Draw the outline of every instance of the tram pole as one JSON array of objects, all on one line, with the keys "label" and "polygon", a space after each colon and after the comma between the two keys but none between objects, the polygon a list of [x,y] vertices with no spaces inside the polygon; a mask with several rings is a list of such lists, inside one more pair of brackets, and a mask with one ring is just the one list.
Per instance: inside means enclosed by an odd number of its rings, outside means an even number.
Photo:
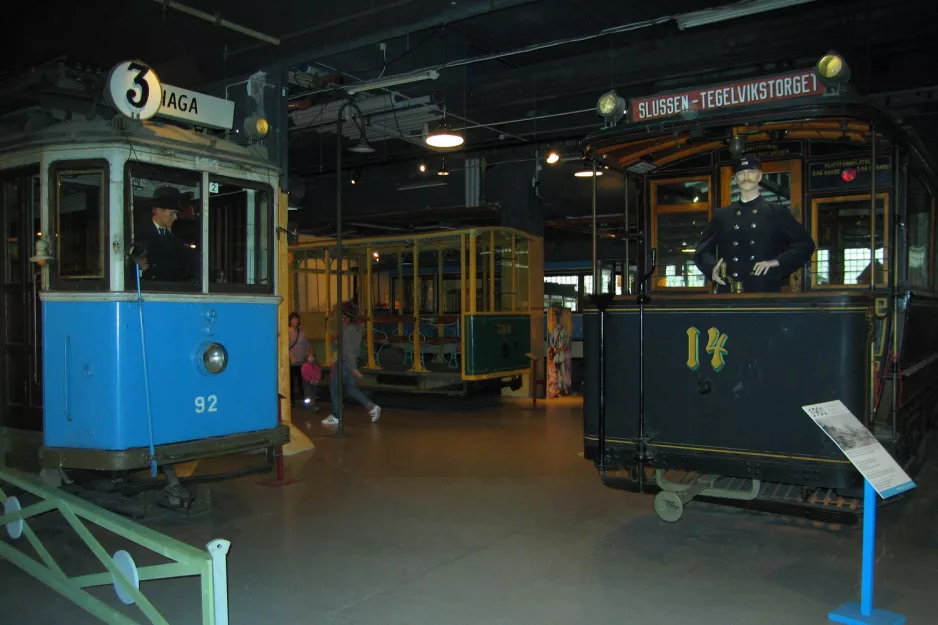
[{"label": "tram pole", "polygon": [[[875,290],[876,286],[875,243],[876,205],[876,134],[875,123],[870,123],[871,141],[871,195],[870,218],[870,250],[871,254],[870,265],[870,290]],[[884,229],[888,227],[884,218]],[[884,262],[887,260],[884,255]]]},{"label": "tram pole", "polygon": [[645,353],[644,334],[644,324],[645,306],[649,300],[646,284],[655,271],[657,258],[656,249],[652,247],[651,254],[651,266],[642,276],[639,286],[639,294],[637,300],[639,307],[639,318],[640,324],[639,335],[639,432],[636,458],[638,462],[639,482],[639,492],[644,494],[644,479],[645,463],[648,459],[645,423],[644,380]]},{"label": "tram pole", "polygon": [[598,295],[601,291],[599,284],[598,255],[597,230],[597,168],[596,161],[593,159],[592,166],[593,175],[592,180],[592,257],[593,293]]},{"label": "tram pole", "polygon": [[336,331],[337,338],[335,363],[332,369],[332,374],[337,376],[336,381],[336,404],[333,408],[333,412],[338,421],[338,429],[332,436],[336,438],[346,438],[344,423],[343,399],[344,395],[343,384],[344,363],[343,344],[343,274],[342,199],[343,175],[342,164],[343,142],[342,128],[344,112],[351,102],[347,101],[339,108],[336,125],[337,156],[336,169],[336,226],[337,236],[336,240],[337,284]]},{"label": "tram pole", "polygon": [[624,176],[624,231],[625,253],[625,259],[623,275],[623,292],[627,294],[631,294],[630,268],[630,244],[631,240],[629,234],[629,186],[630,178],[627,171]]}]

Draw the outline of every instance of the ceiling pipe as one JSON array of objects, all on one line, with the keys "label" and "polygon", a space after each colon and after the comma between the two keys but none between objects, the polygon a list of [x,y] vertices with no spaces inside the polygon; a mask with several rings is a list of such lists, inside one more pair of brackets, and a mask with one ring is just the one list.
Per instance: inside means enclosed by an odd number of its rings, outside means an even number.
[{"label": "ceiling pipe", "polygon": [[648,28],[673,22],[678,23],[682,29],[699,25],[695,20],[706,14],[708,24],[731,20],[749,13],[760,13],[813,2],[816,0],[760,0],[754,3],[750,0],[708,9],[664,16],[657,18],[630,23],[608,28],[592,34],[560,39],[512,50],[458,60],[414,70],[408,74],[434,70],[441,71],[445,69],[480,63],[534,52],[555,47],[588,41],[599,38]]},{"label": "ceiling pipe", "polygon": [[214,15],[188,6],[173,0],[152,0],[162,6],[171,8],[181,12],[242,34],[265,42],[276,46],[280,46],[280,39],[239,25],[222,18],[219,13]]}]

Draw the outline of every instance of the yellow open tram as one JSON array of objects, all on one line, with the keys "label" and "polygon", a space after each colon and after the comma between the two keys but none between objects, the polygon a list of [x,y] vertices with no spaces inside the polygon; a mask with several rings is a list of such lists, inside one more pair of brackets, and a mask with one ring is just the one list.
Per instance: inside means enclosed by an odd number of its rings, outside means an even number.
[{"label": "yellow open tram", "polygon": [[[505,387],[522,396],[543,341],[543,239],[513,228],[485,227],[344,240],[342,244],[342,292],[356,303],[364,329],[359,361],[362,388],[457,396],[502,393]],[[290,245],[292,308],[300,315],[302,327],[323,370],[330,370],[333,359],[339,273],[336,239],[309,239]]]}]

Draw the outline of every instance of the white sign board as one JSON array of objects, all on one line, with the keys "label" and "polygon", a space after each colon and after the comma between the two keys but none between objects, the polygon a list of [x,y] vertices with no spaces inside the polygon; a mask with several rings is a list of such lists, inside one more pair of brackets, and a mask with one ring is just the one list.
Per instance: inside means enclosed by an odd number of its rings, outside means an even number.
[{"label": "white sign board", "polygon": [[161,104],[157,114],[161,116],[182,121],[197,126],[228,130],[233,127],[234,115],[234,102],[166,84],[163,83]]},{"label": "white sign board", "polygon": [[833,441],[882,498],[886,499],[916,487],[917,486],[875,437],[849,410],[840,400],[804,406],[803,409],[814,421]]},{"label": "white sign board", "polygon": [[163,95],[160,82],[154,71],[145,64],[139,61],[125,61],[115,66],[111,71],[107,79],[106,94],[108,101],[124,116],[137,120],[147,120],[156,115],[160,108]]}]

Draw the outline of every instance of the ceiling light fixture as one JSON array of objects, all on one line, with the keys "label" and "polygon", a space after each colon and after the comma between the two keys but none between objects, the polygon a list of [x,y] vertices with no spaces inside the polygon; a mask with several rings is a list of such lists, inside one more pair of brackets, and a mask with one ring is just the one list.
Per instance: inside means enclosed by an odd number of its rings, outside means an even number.
[{"label": "ceiling light fixture", "polygon": [[[592,169],[582,169],[575,172],[573,176],[580,178],[592,178],[594,173]],[[595,172],[597,177],[603,175],[603,170],[598,170]]]},{"label": "ceiling light fixture", "polygon": [[376,151],[368,142],[366,137],[362,136],[360,142],[356,145],[349,148],[348,147],[348,151],[356,153],[373,153]]},{"label": "ceiling light fixture", "polygon": [[465,139],[459,132],[452,130],[447,122],[443,121],[434,129],[429,131],[424,141],[432,147],[439,148],[452,148],[457,147],[463,144]]},{"label": "ceiling light fixture", "polygon": [[360,83],[349,86],[346,90],[348,94],[353,95],[366,91],[374,90],[429,80],[435,80],[439,78],[439,72],[436,70],[426,70],[410,74],[406,74],[395,76],[389,76],[385,78]]},{"label": "ceiling light fixture", "polygon": [[549,148],[546,158],[546,163],[551,164],[555,164],[561,160],[560,154],[555,150]]},{"label": "ceiling light fixture", "polygon": [[679,29],[683,30],[754,15],[761,13],[808,3],[815,0],[748,0],[731,5],[701,10],[680,15],[676,19]]}]

